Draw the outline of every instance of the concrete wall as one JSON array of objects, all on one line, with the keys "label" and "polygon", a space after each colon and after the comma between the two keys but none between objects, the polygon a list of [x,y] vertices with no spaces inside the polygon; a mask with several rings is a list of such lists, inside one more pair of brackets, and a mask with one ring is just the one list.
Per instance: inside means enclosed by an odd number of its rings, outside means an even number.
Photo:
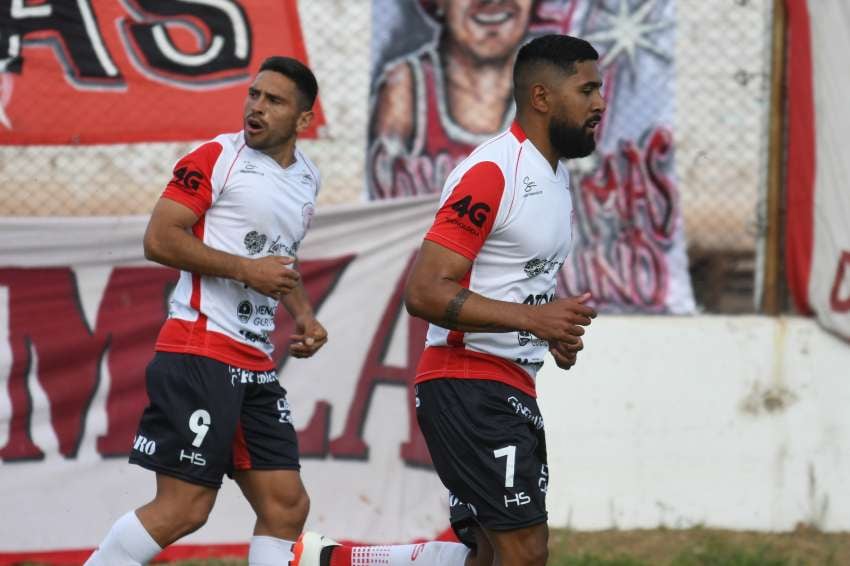
[{"label": "concrete wall", "polygon": [[591,326],[579,364],[567,373],[547,364],[539,378],[539,388],[546,424],[552,480],[549,493],[551,525],[584,529],[710,526],[738,529],[787,530],[802,522],[830,531],[850,530],[850,345],[821,330],[812,320],[796,318],[702,316],[693,318],[601,317]]}]

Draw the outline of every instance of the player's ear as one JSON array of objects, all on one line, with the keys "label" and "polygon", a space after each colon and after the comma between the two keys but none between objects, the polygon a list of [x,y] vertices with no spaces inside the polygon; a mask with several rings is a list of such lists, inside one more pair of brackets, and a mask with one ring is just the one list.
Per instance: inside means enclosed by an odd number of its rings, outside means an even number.
[{"label": "player's ear", "polygon": [[300,134],[307,129],[310,125],[312,121],[314,113],[311,109],[307,111],[301,112],[297,120],[296,127],[296,133]]},{"label": "player's ear", "polygon": [[544,114],[549,113],[550,109],[549,90],[543,83],[536,83],[531,86],[529,95],[532,108]]}]

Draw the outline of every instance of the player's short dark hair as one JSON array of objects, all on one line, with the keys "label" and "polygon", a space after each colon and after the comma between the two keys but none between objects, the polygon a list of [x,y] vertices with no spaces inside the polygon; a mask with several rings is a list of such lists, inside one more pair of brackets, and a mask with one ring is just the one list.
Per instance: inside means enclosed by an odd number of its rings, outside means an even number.
[{"label": "player's short dark hair", "polygon": [[299,93],[302,99],[302,106],[305,111],[309,110],[313,107],[318,91],[318,85],[315,77],[311,70],[305,65],[294,58],[281,56],[271,56],[264,60],[261,65],[259,71],[272,71],[277,72],[285,76],[294,82]]},{"label": "player's short dark hair", "polygon": [[518,51],[514,66],[513,75],[515,98],[518,91],[523,89],[534,71],[544,66],[554,66],[560,69],[568,76],[576,73],[576,62],[599,59],[599,54],[593,46],[585,40],[567,35],[549,34],[535,38],[521,47]]}]

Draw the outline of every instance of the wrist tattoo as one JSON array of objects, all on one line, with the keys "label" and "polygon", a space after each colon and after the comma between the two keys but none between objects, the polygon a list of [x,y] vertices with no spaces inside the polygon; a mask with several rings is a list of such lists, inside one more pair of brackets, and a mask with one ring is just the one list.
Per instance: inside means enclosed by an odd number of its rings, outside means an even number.
[{"label": "wrist tattoo", "polygon": [[444,315],[444,323],[449,329],[456,327],[458,323],[458,318],[463,305],[472,293],[469,290],[464,288],[459,291],[447,306]]}]

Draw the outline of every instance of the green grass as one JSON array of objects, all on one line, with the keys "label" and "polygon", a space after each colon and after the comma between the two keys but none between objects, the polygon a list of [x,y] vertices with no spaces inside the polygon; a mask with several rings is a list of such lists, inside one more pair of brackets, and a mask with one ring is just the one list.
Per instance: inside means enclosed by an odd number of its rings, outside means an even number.
[{"label": "green grass", "polygon": [[[816,530],[802,527],[790,533],[761,533],[726,531],[697,528],[681,530],[663,529],[623,531],[582,532],[553,529],[550,535],[550,566],[850,566],[850,533],[822,533]],[[171,563],[171,566],[248,566],[245,560],[230,559],[226,560],[199,560]],[[41,566],[35,564],[20,566]]]}]

